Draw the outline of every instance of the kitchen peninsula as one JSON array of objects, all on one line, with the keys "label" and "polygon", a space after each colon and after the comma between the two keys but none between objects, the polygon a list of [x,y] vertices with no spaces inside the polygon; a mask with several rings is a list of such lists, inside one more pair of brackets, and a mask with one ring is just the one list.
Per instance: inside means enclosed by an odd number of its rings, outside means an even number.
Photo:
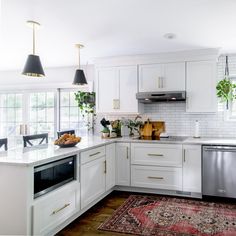
[{"label": "kitchen peninsula", "polygon": [[[0,234],[22,234],[33,235],[38,234],[51,235],[56,233],[115,189],[120,190],[126,190],[139,192],[156,193],[193,197],[201,197],[201,144],[219,144],[236,145],[236,140],[232,139],[217,139],[205,138],[199,139],[187,138],[182,138],[181,141],[176,140],[168,141],[168,138],[159,141],[141,140],[134,138],[127,137],[114,139],[103,139],[95,136],[83,139],[76,147],[68,148],[59,148],[52,145],[21,149],[15,149],[1,153],[0,160],[0,179],[1,193]],[[35,168],[64,159],[75,155],[75,178],[71,181],[41,196],[35,198],[34,193],[34,176]],[[13,227],[11,227],[12,222],[15,222]]]}]

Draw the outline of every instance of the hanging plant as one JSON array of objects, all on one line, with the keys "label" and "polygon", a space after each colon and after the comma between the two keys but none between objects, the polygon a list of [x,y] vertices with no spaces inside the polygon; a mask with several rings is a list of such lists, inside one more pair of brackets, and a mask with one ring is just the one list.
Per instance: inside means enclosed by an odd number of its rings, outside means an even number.
[{"label": "hanging plant", "polygon": [[[93,129],[94,127],[95,120],[94,116],[96,116],[95,111],[95,92],[89,92],[77,91],[79,92],[75,93],[75,99],[77,102],[79,108],[83,117],[87,116],[88,117],[88,121],[87,123],[88,129]],[[92,117],[92,119],[90,121],[89,118],[91,115]]]},{"label": "hanging plant", "polygon": [[229,107],[229,102],[234,100],[235,98],[236,100],[235,87],[236,89],[236,84],[233,83],[229,78],[228,58],[228,57],[229,56],[226,56],[226,60],[225,73],[224,79],[220,80],[217,85],[216,87],[217,93],[217,97],[219,97],[221,99],[220,102],[226,102],[226,109],[230,108]]},{"label": "hanging plant", "polygon": [[234,100],[235,98],[236,100],[235,87],[236,89],[236,84],[232,83],[232,81],[227,78],[222,79],[224,80],[219,81],[216,87],[217,91],[217,97],[219,97],[221,99],[220,102],[226,102],[226,107],[228,110],[229,106],[229,102]]}]

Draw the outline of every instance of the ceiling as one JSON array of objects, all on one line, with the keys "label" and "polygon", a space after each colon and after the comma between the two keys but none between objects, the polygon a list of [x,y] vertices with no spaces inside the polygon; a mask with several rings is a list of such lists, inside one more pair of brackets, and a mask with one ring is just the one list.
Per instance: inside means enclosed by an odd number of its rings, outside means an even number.
[{"label": "ceiling", "polygon": [[[77,52],[74,44],[80,42],[86,46],[81,52],[82,63],[91,63],[93,57],[99,57],[153,53],[219,47],[225,52],[236,52],[236,13],[236,0],[230,0],[117,0],[1,0],[1,19],[0,70],[17,69],[22,68],[25,62],[27,54],[31,53],[32,43],[32,30],[24,24],[28,20],[37,20],[43,25],[37,32],[37,52],[40,56],[44,67],[65,66],[77,64]],[[167,33],[173,33],[177,35],[176,39],[168,40],[162,36]]]}]

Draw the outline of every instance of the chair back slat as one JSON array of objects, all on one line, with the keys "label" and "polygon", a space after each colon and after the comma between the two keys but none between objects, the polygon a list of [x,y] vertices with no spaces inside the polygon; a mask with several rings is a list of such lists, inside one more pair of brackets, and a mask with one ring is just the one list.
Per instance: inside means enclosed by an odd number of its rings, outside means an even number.
[{"label": "chair back slat", "polygon": [[62,130],[64,131],[59,131],[57,132],[58,136],[58,138],[67,133],[68,134],[75,134],[75,130]]},{"label": "chair back slat", "polygon": [[29,135],[23,136],[23,141],[24,147],[27,147],[28,145],[30,146],[34,146],[34,145],[31,141],[31,140],[35,140],[40,139],[39,143],[36,145],[40,145],[43,144],[44,140],[46,144],[47,142],[48,144],[48,133],[42,133],[44,134]]},{"label": "chair back slat", "polygon": [[2,138],[4,139],[0,139],[0,149],[3,145],[4,146],[4,150],[7,151],[8,149],[8,139],[6,138]]}]

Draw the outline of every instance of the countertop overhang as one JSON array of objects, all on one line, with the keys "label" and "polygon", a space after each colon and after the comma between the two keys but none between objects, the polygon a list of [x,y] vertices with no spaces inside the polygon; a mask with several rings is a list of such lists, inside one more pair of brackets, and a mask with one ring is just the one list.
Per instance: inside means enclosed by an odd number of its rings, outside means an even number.
[{"label": "countertop overhang", "polygon": [[134,137],[126,137],[110,139],[103,139],[98,136],[90,136],[82,138],[81,142],[74,147],[68,148],[61,148],[52,144],[44,145],[35,147],[25,148],[19,148],[11,149],[7,151],[0,152],[0,165],[13,165],[34,166],[53,161],[72,155],[78,155],[80,152],[104,145],[117,142],[144,143],[167,144],[197,145],[227,145],[236,146],[236,138],[214,138],[209,137],[199,138],[186,137],[180,140],[170,140],[166,139],[156,140],[140,140]]}]

